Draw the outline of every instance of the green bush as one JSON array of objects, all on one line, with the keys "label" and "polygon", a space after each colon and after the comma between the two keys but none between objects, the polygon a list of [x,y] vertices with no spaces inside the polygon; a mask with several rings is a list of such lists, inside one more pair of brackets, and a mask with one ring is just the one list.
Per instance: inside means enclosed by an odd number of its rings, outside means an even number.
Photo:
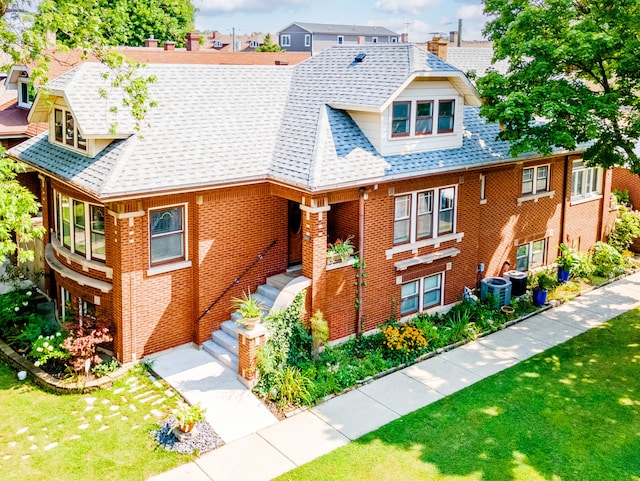
[{"label": "green bush", "polygon": [[288,365],[281,374],[279,381],[279,390],[277,398],[275,400],[280,407],[299,405],[306,405],[311,403],[312,399],[310,392],[313,384],[311,379],[297,368]]},{"label": "green bush", "polygon": [[622,255],[617,249],[610,245],[602,242],[597,242],[593,249],[591,260],[594,266],[594,275],[609,278],[622,274],[624,270],[625,261]]},{"label": "green bush", "polygon": [[614,247],[620,253],[628,249],[634,239],[640,236],[640,214],[628,210],[624,207],[620,207],[618,213],[618,217],[613,229],[608,238],[608,244]]}]

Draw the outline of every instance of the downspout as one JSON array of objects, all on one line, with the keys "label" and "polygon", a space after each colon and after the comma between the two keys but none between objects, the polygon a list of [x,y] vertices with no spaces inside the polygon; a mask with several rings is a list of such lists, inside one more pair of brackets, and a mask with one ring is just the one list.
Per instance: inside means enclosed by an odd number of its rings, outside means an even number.
[{"label": "downspout", "polygon": [[364,204],[366,197],[365,189],[361,188],[359,192],[359,213],[358,217],[359,221],[359,235],[358,250],[359,254],[358,273],[358,305],[356,327],[356,334],[359,338],[362,334],[363,308],[363,281],[364,269],[363,265],[364,261],[364,234],[365,204]]},{"label": "downspout", "polygon": [[568,180],[568,176],[570,157],[565,155],[563,170],[564,169],[563,183],[562,200],[562,205],[560,225],[560,243],[564,243],[565,239],[566,225],[565,227],[566,219],[567,202]]}]

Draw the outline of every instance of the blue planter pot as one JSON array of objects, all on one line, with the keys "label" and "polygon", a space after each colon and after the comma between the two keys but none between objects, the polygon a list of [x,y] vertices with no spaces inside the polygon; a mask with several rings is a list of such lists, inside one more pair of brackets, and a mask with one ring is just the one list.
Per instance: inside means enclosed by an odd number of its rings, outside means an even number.
[{"label": "blue planter pot", "polygon": [[546,304],[548,291],[547,290],[533,289],[532,299],[535,306],[539,306],[538,307],[542,306]]},{"label": "blue planter pot", "polygon": [[562,284],[567,282],[569,280],[570,276],[570,270],[558,269],[557,273],[558,281],[558,282]]}]

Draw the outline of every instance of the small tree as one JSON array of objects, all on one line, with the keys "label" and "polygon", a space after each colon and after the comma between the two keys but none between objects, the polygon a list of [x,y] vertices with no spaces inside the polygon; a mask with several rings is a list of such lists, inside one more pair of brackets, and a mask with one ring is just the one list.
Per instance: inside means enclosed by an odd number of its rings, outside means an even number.
[{"label": "small tree", "polygon": [[63,347],[70,352],[70,362],[74,370],[78,373],[82,373],[87,376],[93,364],[101,364],[102,360],[96,353],[96,349],[99,344],[106,342],[110,342],[113,338],[108,332],[108,328],[104,327],[84,327],[80,325],[75,325],[67,329],[71,332],[69,337],[64,340]]},{"label": "small tree", "polygon": [[269,33],[267,33],[263,41],[263,45],[256,48],[256,52],[284,52],[277,43],[273,43],[273,42]]}]

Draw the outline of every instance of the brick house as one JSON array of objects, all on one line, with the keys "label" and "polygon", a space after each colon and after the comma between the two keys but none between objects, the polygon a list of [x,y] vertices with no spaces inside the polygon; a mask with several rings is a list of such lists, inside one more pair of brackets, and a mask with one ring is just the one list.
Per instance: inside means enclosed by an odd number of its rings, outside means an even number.
[{"label": "brick house", "polygon": [[[115,355],[124,362],[185,343],[208,344],[211,335],[224,341],[232,299],[248,289],[259,292],[269,305],[282,306],[298,291],[307,287],[307,312],[322,311],[329,323],[332,341],[374,329],[394,312],[405,318],[418,312],[444,309],[461,299],[464,286],[474,285],[479,275],[499,275],[506,261],[522,271],[552,262],[561,241],[586,249],[606,234],[616,214],[610,208],[611,172],[583,167],[579,152],[556,152],[549,159],[534,155],[511,158],[506,143],[495,140],[499,128],[478,117],[478,94],[462,72],[414,44],[331,48],[295,66],[147,65],[148,72],[158,77],[150,92],[159,105],[148,113],[140,138],[126,112],[110,109],[117,97],[101,98],[103,66],[86,63],[50,82],[48,99],[39,93],[31,110],[30,121],[48,122],[49,130],[11,149],[10,154],[38,171],[43,202],[47,288],[62,314],[68,301],[81,313],[111,320]],[[367,284],[356,293],[354,259],[327,266],[327,243],[352,236],[365,266]]]}]

